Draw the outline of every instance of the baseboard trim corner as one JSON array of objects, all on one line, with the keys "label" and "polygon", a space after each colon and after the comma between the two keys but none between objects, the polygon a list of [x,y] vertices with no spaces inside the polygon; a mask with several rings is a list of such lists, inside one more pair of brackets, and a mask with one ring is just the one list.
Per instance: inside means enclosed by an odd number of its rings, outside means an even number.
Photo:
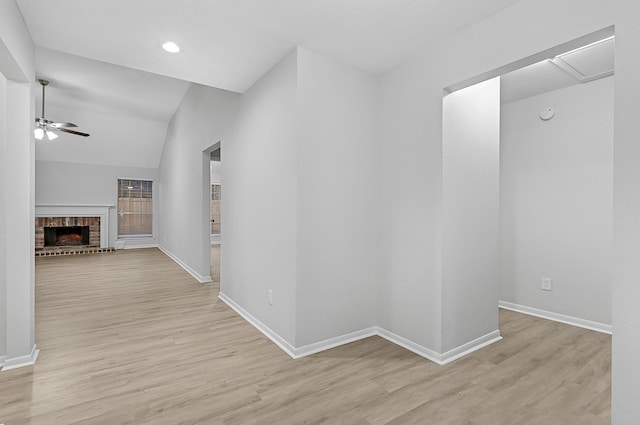
[{"label": "baseboard trim corner", "polygon": [[158,244],[158,248],[161,251],[179,265],[199,282],[202,283],[208,283],[212,282],[211,276],[205,276],[201,275],[194,270],[192,268],[182,261],[175,255],[165,248]]},{"label": "baseboard trim corner", "polygon": [[571,316],[530,307],[504,301],[498,301],[498,307],[520,313],[529,315],[578,327],[611,335],[613,331],[612,326],[602,323],[592,321]]},{"label": "baseboard trim corner", "polygon": [[326,350],[374,336],[378,335],[377,329],[375,327],[371,327],[332,338],[303,346],[295,349],[294,351],[296,358],[300,358],[321,352]]},{"label": "baseboard trim corner", "polygon": [[234,301],[223,293],[221,291],[218,296],[219,299],[232,309],[250,324],[258,330],[292,358],[295,359],[299,357],[296,353],[296,349],[280,336]]},{"label": "baseboard trim corner", "polygon": [[402,347],[416,354],[440,365],[443,365],[442,361],[441,354],[401,336],[380,327],[376,327],[377,335],[386,340],[392,343]]},{"label": "baseboard trim corner", "polygon": [[471,353],[503,339],[499,330],[495,330],[474,340],[468,342],[446,352],[441,355],[441,364],[446,365]]},{"label": "baseboard trim corner", "polygon": [[218,298],[269,339],[293,359],[298,359],[373,336],[378,336],[390,342],[406,349],[426,359],[441,365],[445,365],[502,339],[499,329],[442,354],[414,342],[378,326],[375,326],[296,348],[225,294],[220,291]]},{"label": "baseboard trim corner", "polygon": [[37,360],[39,354],[39,350],[36,344],[34,344],[30,353],[30,354],[14,358],[6,358],[2,366],[2,371],[7,371],[23,367],[31,366],[35,364]]}]

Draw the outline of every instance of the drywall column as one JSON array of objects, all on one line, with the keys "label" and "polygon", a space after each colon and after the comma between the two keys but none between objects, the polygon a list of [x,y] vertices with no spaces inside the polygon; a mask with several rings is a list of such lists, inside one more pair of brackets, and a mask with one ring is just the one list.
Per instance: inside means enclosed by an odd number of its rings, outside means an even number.
[{"label": "drywall column", "polygon": [[498,77],[446,95],[443,101],[443,167],[442,214],[442,346],[443,360],[447,360],[446,352],[481,338],[474,346],[499,337],[498,326],[499,221],[499,152],[500,118],[500,82]]},{"label": "drywall column", "polygon": [[0,118],[3,136],[0,160],[0,177],[2,184],[0,203],[4,204],[3,219],[0,223],[0,238],[4,238],[5,244],[1,262],[0,279],[5,289],[6,359],[3,370],[33,364],[37,355],[34,332],[34,156],[33,126],[35,111],[33,85],[34,77],[34,48],[31,38],[15,1],[2,1],[0,5],[0,71],[6,80],[5,96],[0,101],[5,102],[5,112]]},{"label": "drywall column", "polygon": [[640,14],[640,3],[634,0],[625,0],[612,3],[619,8],[616,23],[616,37],[614,115],[614,218],[613,226],[614,254],[612,321],[613,328],[612,365],[612,423],[616,425],[635,424],[638,420],[638,401],[640,397],[640,340],[638,336],[640,288],[640,203],[640,121],[637,116],[640,103],[640,59],[637,54],[640,48],[640,29],[637,24],[637,18]]},{"label": "drywall column", "polygon": [[12,207],[5,209],[5,241],[10,241],[11,249],[6,249],[6,304],[7,326],[6,336],[7,354],[4,369],[8,369],[33,364],[37,356],[37,350],[35,345],[34,282],[34,141],[31,133],[33,118],[31,87],[29,83],[19,83],[9,80],[7,84],[7,105],[12,105],[7,110],[7,135],[3,168],[5,182],[10,180],[13,184],[4,186],[4,203]]},{"label": "drywall column", "polygon": [[5,194],[5,187],[6,177],[4,174],[4,163],[6,160],[6,131],[7,125],[6,116],[7,104],[6,89],[7,81],[0,72],[0,367],[6,358],[6,337],[7,323],[6,308],[7,304],[6,291],[6,239],[5,230],[6,224],[5,213],[6,209]]}]

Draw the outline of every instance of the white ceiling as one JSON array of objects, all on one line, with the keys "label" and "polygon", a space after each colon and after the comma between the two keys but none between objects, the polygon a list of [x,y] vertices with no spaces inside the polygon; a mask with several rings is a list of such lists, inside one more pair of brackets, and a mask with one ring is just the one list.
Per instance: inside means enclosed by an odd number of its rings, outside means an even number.
[{"label": "white ceiling", "polygon": [[[166,123],[170,120],[189,86],[188,82],[120,66],[42,48],[36,48],[36,66],[38,77],[48,79],[51,83],[46,89],[47,106],[55,104],[59,106],[82,105],[82,109],[88,109],[94,112],[116,115],[130,115],[143,119],[159,120]],[[38,89],[36,102],[40,103],[41,94]]]},{"label": "white ceiling", "polygon": [[[514,0],[451,1],[447,0],[145,0],[16,0],[36,45],[85,57],[237,92],[243,92],[297,45],[374,73],[382,72],[407,59],[425,44],[452,34],[519,1]],[[159,46],[167,40],[175,41],[183,48],[179,54],[166,54]]]},{"label": "white ceiling", "polygon": [[[150,167],[158,167],[168,123],[191,82],[242,93],[295,47],[300,46],[373,73],[379,73],[407,60],[427,43],[447,37],[519,0],[489,0],[466,2],[443,0],[93,0],[16,0],[36,46],[36,76],[52,81],[47,90],[47,118],[56,121],[70,121],[80,125],[79,130],[92,134],[88,139],[61,133],[54,143],[37,142],[36,159],[58,161]],[[166,53],[160,46],[167,40],[176,41],[183,50],[177,54]]]},{"label": "white ceiling", "polygon": [[[47,90],[47,119],[76,122],[81,130],[92,134],[88,139],[62,133],[55,143],[37,143],[36,159],[149,167],[158,167],[168,123],[191,82],[242,93],[297,45],[373,73],[379,73],[407,60],[431,42],[445,38],[519,0],[488,0],[461,2],[446,0],[93,0],[16,0],[36,45],[36,76],[52,81]],[[525,97],[534,92],[568,84],[567,75],[552,65],[544,64],[505,77],[502,82],[507,98]],[[166,53],[160,46],[167,40],[176,41],[183,50],[177,54]]]},{"label": "white ceiling", "polygon": [[[166,133],[167,125],[189,86],[188,82],[41,48],[36,48],[36,67],[38,77],[51,81],[45,92],[45,117],[50,120],[76,123],[78,130],[92,134],[89,139],[61,132],[55,142],[39,141],[36,145],[36,159],[42,160],[154,168],[158,167]],[[36,116],[41,116],[41,88],[36,91]]]}]

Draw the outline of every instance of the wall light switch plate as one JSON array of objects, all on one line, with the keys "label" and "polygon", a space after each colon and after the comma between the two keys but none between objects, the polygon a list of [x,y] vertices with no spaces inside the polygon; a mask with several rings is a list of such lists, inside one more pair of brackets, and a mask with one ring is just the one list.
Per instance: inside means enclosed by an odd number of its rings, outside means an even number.
[{"label": "wall light switch plate", "polygon": [[273,293],[272,289],[268,289],[268,303],[269,305],[273,305]]},{"label": "wall light switch plate", "polygon": [[541,289],[547,291],[551,291],[552,289],[552,279],[550,278],[542,278],[541,283]]}]

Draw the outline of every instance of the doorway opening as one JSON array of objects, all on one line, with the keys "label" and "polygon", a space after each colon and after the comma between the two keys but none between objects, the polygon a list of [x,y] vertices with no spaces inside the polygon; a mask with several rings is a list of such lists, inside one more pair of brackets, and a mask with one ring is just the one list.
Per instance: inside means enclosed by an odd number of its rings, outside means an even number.
[{"label": "doorway opening", "polygon": [[[491,209],[482,222],[452,241],[459,247],[481,246],[491,254],[489,260],[478,264],[475,272],[465,265],[473,279],[461,279],[448,285],[452,305],[462,304],[456,297],[473,298],[473,293],[464,288],[465,282],[477,283],[481,271],[487,274],[485,293],[494,292],[496,297],[486,301],[481,309],[474,303],[475,317],[487,317],[485,327],[495,326],[495,306],[611,334],[611,307],[613,171],[613,87],[615,39],[612,26],[447,88],[443,103],[443,150],[473,162],[462,168],[454,168],[461,163],[450,154],[444,161],[444,168],[450,175],[443,184],[444,198],[450,200],[465,188],[475,188],[451,206],[458,213],[450,227],[458,230],[461,224],[478,222],[478,205],[490,204]],[[495,77],[500,77],[497,96],[492,92],[492,104],[473,111],[471,103],[459,102],[452,109],[449,105],[478,83],[485,84]],[[480,192],[476,187],[489,172],[497,174]],[[489,146],[478,134],[485,134],[489,124],[493,133]],[[483,234],[488,223],[499,228],[491,235]],[[472,176],[473,166],[482,167],[483,174]],[[478,101],[486,102],[488,96],[483,92]],[[486,117],[489,107],[499,112]],[[460,132],[469,137],[465,147]],[[453,254],[460,256],[466,250],[456,250]],[[467,145],[478,154],[470,155]],[[485,241],[493,241],[489,250]]]},{"label": "doorway opening", "polygon": [[220,284],[220,260],[221,238],[222,219],[221,212],[222,195],[221,150],[219,142],[210,153],[209,172],[210,201],[209,204],[210,228],[210,270],[212,282]]}]

